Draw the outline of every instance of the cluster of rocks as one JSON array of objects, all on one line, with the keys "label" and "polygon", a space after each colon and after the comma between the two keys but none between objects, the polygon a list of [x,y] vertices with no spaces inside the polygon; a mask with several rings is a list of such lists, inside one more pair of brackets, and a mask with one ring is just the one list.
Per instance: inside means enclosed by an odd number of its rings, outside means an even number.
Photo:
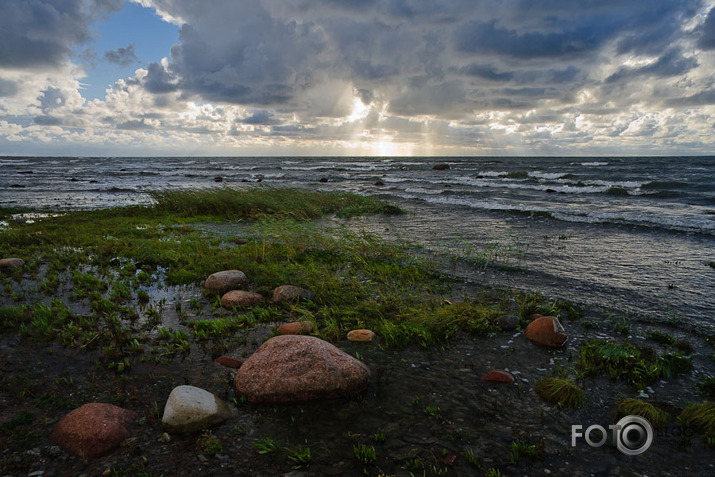
[{"label": "cluster of rocks", "polygon": [[[564,328],[558,319],[553,316],[543,316],[539,314],[530,315],[531,322],[526,327],[524,331],[525,337],[535,344],[541,346],[553,348],[560,348],[567,341],[567,336]],[[511,384],[515,382],[514,376],[510,373],[506,371],[496,370],[491,370],[481,378],[482,381],[491,384]],[[506,316],[499,317],[498,324],[503,330],[512,330],[517,328],[519,324],[519,318],[515,316]]]},{"label": "cluster of rocks", "polygon": [[[234,392],[254,404],[273,404],[346,397],[362,392],[367,388],[371,373],[366,365],[333,345],[314,336],[308,336],[313,330],[312,323],[304,320],[285,324],[278,328],[279,335],[267,340],[246,361],[224,355],[214,360],[219,364],[236,370],[233,380]],[[55,426],[50,437],[53,442],[79,457],[87,460],[102,456],[115,448],[131,435],[131,423],[137,419],[136,412],[105,403],[89,403],[69,413]],[[218,424],[237,415],[237,409],[207,390],[188,385],[181,385],[173,389],[166,402],[161,423],[166,431],[178,433],[195,432]],[[248,285],[246,275],[235,269],[212,274],[205,282],[207,292],[223,294],[222,305],[227,307],[250,306],[265,300],[260,294],[236,289]],[[550,347],[561,347],[567,339],[564,329],[556,317],[533,315],[523,334],[535,344]],[[282,301],[313,297],[311,292],[295,286],[287,285],[273,289],[271,301],[277,303]],[[512,384],[516,380],[510,372],[492,369],[480,379],[488,384]],[[350,341],[369,342],[375,338],[375,333],[366,329],[350,331],[347,337]],[[502,317],[498,323],[504,330],[518,327],[518,317]],[[164,439],[171,439],[166,433]]]}]

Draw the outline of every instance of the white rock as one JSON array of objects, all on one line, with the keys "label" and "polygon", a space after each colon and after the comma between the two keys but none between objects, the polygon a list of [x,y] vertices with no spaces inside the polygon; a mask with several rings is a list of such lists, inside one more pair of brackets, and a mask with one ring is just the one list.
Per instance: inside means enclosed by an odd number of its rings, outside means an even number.
[{"label": "white rock", "polygon": [[234,412],[228,404],[210,392],[194,386],[182,385],[173,389],[166,403],[162,420],[163,426],[168,430],[176,432],[194,432],[219,423],[233,416]]}]

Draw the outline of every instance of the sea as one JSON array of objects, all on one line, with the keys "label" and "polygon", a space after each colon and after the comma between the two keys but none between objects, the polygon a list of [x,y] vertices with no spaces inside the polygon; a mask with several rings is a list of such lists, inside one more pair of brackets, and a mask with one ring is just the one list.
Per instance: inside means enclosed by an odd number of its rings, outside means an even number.
[{"label": "sea", "polygon": [[[147,190],[168,189],[291,187],[350,192],[383,198],[404,207],[406,215],[353,218],[347,226],[379,234],[389,240],[406,241],[437,260],[447,272],[476,285],[543,293],[544,297],[573,301],[581,305],[599,307],[618,317],[641,316],[711,334],[715,331],[715,157],[156,157],[0,157],[0,206],[29,208],[44,213],[151,203]],[[14,220],[41,220],[42,215],[19,214]]]}]

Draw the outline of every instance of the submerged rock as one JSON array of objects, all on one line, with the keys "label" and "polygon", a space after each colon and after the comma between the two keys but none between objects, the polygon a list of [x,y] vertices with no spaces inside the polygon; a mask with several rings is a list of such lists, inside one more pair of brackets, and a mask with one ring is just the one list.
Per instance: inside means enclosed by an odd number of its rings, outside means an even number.
[{"label": "submerged rock", "polygon": [[450,166],[448,164],[442,163],[440,164],[438,164],[434,165],[432,169],[435,170],[446,170],[450,169]]},{"label": "submerged rock", "polygon": [[277,303],[287,301],[292,301],[300,299],[310,300],[314,298],[314,294],[312,291],[301,288],[297,286],[289,285],[283,285],[274,289],[272,293],[271,300],[273,303]]},{"label": "submerged rock", "polygon": [[194,432],[219,423],[233,416],[233,411],[227,403],[208,391],[190,385],[182,385],[173,389],[166,403],[162,419],[162,423],[165,429],[176,432]]},{"label": "submerged rock", "polygon": [[538,315],[526,328],[524,332],[526,337],[536,344],[551,347],[561,347],[567,339],[567,336],[564,328],[556,317],[550,316],[542,316]]},{"label": "submerged rock", "polygon": [[204,286],[205,291],[209,293],[214,293],[222,295],[229,291],[243,288],[248,284],[248,280],[245,274],[239,270],[225,270],[211,274],[206,280]]},{"label": "submerged rock", "polygon": [[12,269],[22,267],[25,263],[23,259],[12,257],[14,258],[6,258],[0,259],[0,269]]},{"label": "submerged rock", "polygon": [[242,367],[237,371],[234,381],[236,393],[245,396],[249,402],[260,403],[297,402],[317,399],[345,397],[363,391],[367,386],[370,375],[369,369],[366,365],[329,343],[312,336],[288,335],[274,337],[266,342],[246,360]]},{"label": "submerged rock", "polygon": [[220,302],[222,307],[229,309],[236,307],[249,307],[257,304],[263,301],[264,297],[258,293],[242,290],[231,290],[223,295]]},{"label": "submerged rock", "polygon": [[50,436],[50,440],[78,457],[85,459],[92,459],[104,455],[120,445],[127,438],[131,435],[130,425],[137,417],[136,413],[110,404],[100,403],[88,403],[70,412],[55,426]]},{"label": "submerged rock", "polygon": [[299,321],[287,323],[280,325],[277,330],[278,334],[283,335],[305,335],[310,334],[313,330],[312,322],[303,320],[305,321]]},{"label": "submerged rock", "polygon": [[374,339],[376,335],[373,331],[366,329],[357,329],[350,331],[347,335],[347,340],[355,342],[370,342]]}]

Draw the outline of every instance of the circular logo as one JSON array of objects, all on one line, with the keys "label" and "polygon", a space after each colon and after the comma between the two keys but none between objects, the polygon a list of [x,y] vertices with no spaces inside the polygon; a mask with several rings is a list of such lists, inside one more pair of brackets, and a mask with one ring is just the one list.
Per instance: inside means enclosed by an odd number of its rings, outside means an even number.
[{"label": "circular logo", "polygon": [[616,443],[618,450],[624,454],[632,456],[642,454],[651,446],[653,439],[653,430],[651,424],[644,418],[639,416],[629,415],[618,421],[616,429]]}]

